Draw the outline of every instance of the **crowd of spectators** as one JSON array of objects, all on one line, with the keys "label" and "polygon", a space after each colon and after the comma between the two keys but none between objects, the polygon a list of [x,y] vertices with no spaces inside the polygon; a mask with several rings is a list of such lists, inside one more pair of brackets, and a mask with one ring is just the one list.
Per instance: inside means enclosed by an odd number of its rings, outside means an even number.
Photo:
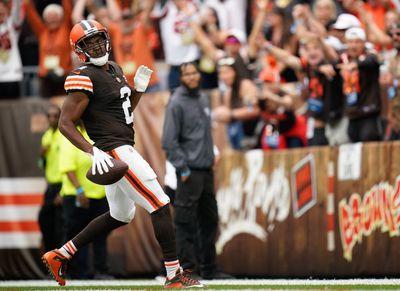
[{"label": "crowd of spectators", "polygon": [[[66,75],[79,61],[72,56],[69,45],[69,32],[73,24],[84,18],[96,19],[108,28],[112,39],[113,57],[119,64],[130,81],[138,66],[143,64],[155,70],[149,91],[157,91],[163,89],[174,90],[179,84],[179,67],[182,63],[197,61],[202,74],[203,89],[218,91],[220,97],[213,109],[213,121],[226,125],[231,146],[236,149],[262,148],[266,150],[319,145],[335,145],[349,142],[391,140],[400,138],[400,97],[398,91],[400,73],[399,58],[400,40],[400,0],[289,0],[283,1],[259,0],[86,0],[39,1],[34,0],[0,0],[0,99],[20,97],[20,83],[23,77],[23,65],[37,65],[40,82],[40,97],[47,97],[63,94],[63,82]],[[161,74],[157,75],[156,59],[168,65],[166,80],[161,80]],[[36,38],[38,50],[37,57],[32,51],[33,33]]]}]

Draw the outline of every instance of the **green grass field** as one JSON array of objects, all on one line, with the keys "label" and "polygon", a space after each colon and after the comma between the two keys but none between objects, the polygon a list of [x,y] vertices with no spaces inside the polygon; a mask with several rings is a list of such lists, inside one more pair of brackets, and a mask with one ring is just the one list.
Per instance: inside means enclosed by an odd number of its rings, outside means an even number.
[{"label": "green grass field", "polygon": [[[201,281],[207,285],[206,290],[400,290],[400,279],[362,279],[340,280],[283,280],[279,279],[275,280],[262,280],[225,280]],[[158,290],[163,289],[162,282],[154,280],[133,280],[87,281],[73,280],[67,281],[67,286],[59,287],[54,281],[44,280],[27,281],[0,281],[0,290],[14,291],[15,290]]]}]

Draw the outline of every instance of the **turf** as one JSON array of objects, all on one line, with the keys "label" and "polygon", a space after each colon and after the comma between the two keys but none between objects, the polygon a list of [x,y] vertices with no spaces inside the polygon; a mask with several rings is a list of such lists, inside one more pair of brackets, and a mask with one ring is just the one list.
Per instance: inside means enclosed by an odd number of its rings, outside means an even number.
[{"label": "turf", "polygon": [[[396,279],[366,280],[359,279],[347,280],[311,280],[247,280],[207,281],[203,282],[208,286],[202,290],[400,290],[400,280]],[[155,280],[124,280],[102,281],[71,281],[67,282],[68,286],[60,287],[53,281],[0,281],[0,290],[14,291],[21,290],[158,290],[163,289],[162,283]]]}]

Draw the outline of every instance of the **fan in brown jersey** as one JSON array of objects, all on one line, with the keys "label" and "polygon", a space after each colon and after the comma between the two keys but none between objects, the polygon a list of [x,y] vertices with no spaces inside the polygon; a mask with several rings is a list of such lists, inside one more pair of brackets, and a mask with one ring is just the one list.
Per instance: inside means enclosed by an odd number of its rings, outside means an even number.
[{"label": "fan in brown jersey", "polygon": [[[100,175],[109,171],[109,167],[113,166],[111,157],[122,160],[130,166],[126,175],[116,183],[106,186],[106,193],[110,211],[96,218],[86,228],[60,248],[46,253],[42,258],[52,275],[60,285],[65,285],[65,270],[68,260],[83,246],[89,243],[96,237],[128,223],[134,218],[136,202],[150,213],[156,237],[162,249],[167,275],[165,288],[174,288],[202,287],[203,285],[181,269],[176,253],[176,247],[175,236],[171,216],[168,205],[169,199],[157,181],[155,173],[149,165],[134,148],[133,112],[149,82],[152,71],[143,65],[139,67],[134,78],[134,88],[130,87],[119,66],[115,63],[107,60],[111,49],[110,40],[106,28],[98,22],[91,20],[84,20],[74,26],[71,31],[70,38],[72,48],[85,64],[68,75],[64,85],[68,96],[63,105],[59,124],[60,130],[74,145],[91,156],[93,161],[93,166]],[[83,120],[90,138],[95,142],[94,146],[85,140],[74,125],[79,119]]]}]

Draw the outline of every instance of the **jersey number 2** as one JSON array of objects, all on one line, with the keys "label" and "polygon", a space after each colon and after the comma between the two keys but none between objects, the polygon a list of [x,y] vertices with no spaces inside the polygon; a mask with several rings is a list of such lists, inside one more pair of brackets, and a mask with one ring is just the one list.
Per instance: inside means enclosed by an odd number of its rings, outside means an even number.
[{"label": "jersey number 2", "polygon": [[122,103],[122,107],[124,112],[126,124],[130,124],[133,123],[133,112],[130,111],[132,110],[128,110],[131,108],[131,103],[130,98],[131,94],[131,90],[129,87],[125,86],[120,89],[120,98],[125,98],[126,100]]}]

